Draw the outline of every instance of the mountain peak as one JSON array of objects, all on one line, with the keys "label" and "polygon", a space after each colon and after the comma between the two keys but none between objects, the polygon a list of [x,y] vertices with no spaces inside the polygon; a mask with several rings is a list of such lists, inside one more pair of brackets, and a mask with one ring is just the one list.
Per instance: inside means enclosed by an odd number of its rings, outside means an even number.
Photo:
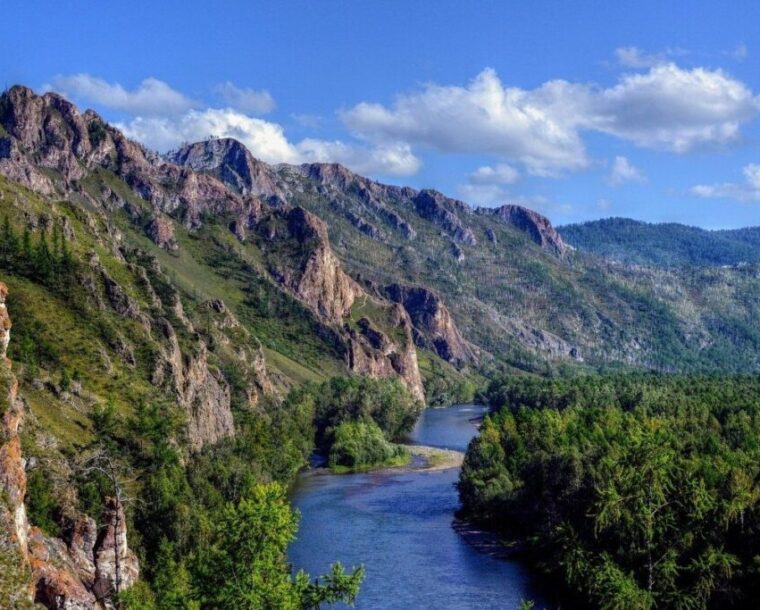
[{"label": "mountain peak", "polygon": [[281,191],[277,186],[274,173],[269,165],[254,157],[243,143],[233,138],[211,138],[206,140],[186,145],[165,155],[166,159],[175,164],[192,169],[197,172],[204,172],[215,176],[232,189],[243,195],[255,195],[267,198],[283,199]]},{"label": "mountain peak", "polygon": [[516,204],[506,204],[494,209],[481,208],[481,212],[491,214],[507,224],[527,233],[533,241],[544,249],[562,255],[566,251],[567,247],[561,236],[552,225],[548,218],[532,210]]}]

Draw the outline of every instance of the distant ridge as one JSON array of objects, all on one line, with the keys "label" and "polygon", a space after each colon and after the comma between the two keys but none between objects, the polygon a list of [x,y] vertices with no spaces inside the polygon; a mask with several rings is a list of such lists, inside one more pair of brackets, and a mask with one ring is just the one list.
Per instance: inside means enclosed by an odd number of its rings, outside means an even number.
[{"label": "distant ridge", "polygon": [[760,226],[731,230],[711,230],[675,223],[650,223],[624,218],[609,218],[589,222],[562,226],[557,229],[567,243],[580,250],[592,253],[607,259],[629,264],[673,267],[686,265],[697,266],[730,266],[746,263],[760,263]]}]

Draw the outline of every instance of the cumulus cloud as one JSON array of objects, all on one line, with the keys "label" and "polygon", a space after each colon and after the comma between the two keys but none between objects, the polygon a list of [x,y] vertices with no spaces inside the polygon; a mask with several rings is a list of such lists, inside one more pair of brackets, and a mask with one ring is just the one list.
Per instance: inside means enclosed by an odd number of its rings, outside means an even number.
[{"label": "cumulus cloud", "polygon": [[336,162],[345,165],[357,173],[382,174],[400,176],[409,176],[417,173],[422,165],[421,161],[414,155],[409,145],[402,143],[386,143],[375,146],[359,146],[336,140],[330,141],[306,138],[295,145],[302,162]]},{"label": "cumulus cloud", "polygon": [[712,198],[733,199],[744,202],[760,202],[760,164],[751,163],[743,167],[744,182],[740,183],[727,182],[707,185],[697,185],[691,188],[690,192],[694,195],[705,198]]},{"label": "cumulus cloud", "polygon": [[274,110],[276,106],[275,100],[268,90],[256,90],[249,88],[240,88],[230,81],[226,81],[217,85],[214,90],[229,106],[242,112],[254,114],[265,114]]},{"label": "cumulus cloud", "polygon": [[490,207],[504,204],[511,200],[509,191],[499,184],[479,184],[468,183],[457,186],[458,195],[465,201],[474,205]]},{"label": "cumulus cloud", "polygon": [[117,83],[111,83],[88,74],[81,73],[73,75],[57,75],[45,88],[69,97],[95,103],[106,107],[125,111],[131,114],[154,116],[167,116],[181,113],[199,105],[197,102],[170,87],[167,83],[155,78],[146,78],[134,90],[129,90]]},{"label": "cumulus cloud", "polygon": [[721,71],[702,68],[684,69],[672,63],[652,65],[646,72],[621,75],[616,85],[607,88],[559,80],[549,81],[534,89],[504,86],[493,69],[482,70],[467,86],[428,84],[418,91],[399,95],[391,106],[365,101],[340,113],[345,125],[361,138],[375,142],[392,141],[430,147],[444,152],[465,153],[493,153],[505,159],[522,163],[531,175],[549,175],[586,168],[589,162],[581,134],[585,131],[602,132],[634,143],[638,146],[682,153],[707,145],[722,145],[739,138],[739,127],[760,112],[760,101],[746,85]]},{"label": "cumulus cloud", "polygon": [[191,110],[177,117],[137,117],[126,123],[117,125],[129,137],[159,151],[166,151],[183,143],[199,141],[210,136],[235,138],[243,143],[255,157],[270,163],[334,162],[343,163],[354,171],[374,174],[409,175],[417,172],[421,164],[407,144],[385,143],[377,146],[353,145],[342,142],[313,139],[305,139],[295,143],[289,141],[282,126],[276,123],[249,116],[231,108],[219,109]]},{"label": "cumulus cloud", "polygon": [[579,87],[563,81],[550,82],[533,91],[503,86],[494,69],[485,69],[467,87],[429,84],[421,91],[399,96],[391,109],[380,104],[364,102],[342,113],[342,119],[349,128],[361,137],[375,141],[399,141],[428,146],[445,152],[464,153],[493,153],[523,162],[531,173],[543,175],[562,169],[581,169],[588,164],[584,146],[571,118],[574,108],[562,108],[562,101],[574,103],[583,95],[583,91],[569,92]]},{"label": "cumulus cloud", "polygon": [[520,176],[518,171],[513,167],[507,164],[498,164],[495,166],[484,166],[480,167],[470,175],[469,180],[471,184],[512,184],[516,182]]},{"label": "cumulus cloud", "polygon": [[628,161],[627,157],[622,156],[616,156],[613,162],[612,168],[607,180],[610,185],[617,186],[627,182],[644,182],[645,178],[642,172]]},{"label": "cumulus cloud", "polygon": [[592,106],[595,115],[588,117],[589,127],[633,142],[639,146],[684,153],[700,146],[725,144],[737,138],[741,124],[755,117],[760,109],[760,100],[741,82],[730,77],[722,71],[699,68],[684,70],[672,63],[653,67],[647,73],[624,75],[616,86],[596,92]]},{"label": "cumulus cloud", "polygon": [[507,204],[519,205],[549,215],[567,215],[572,213],[574,209],[572,204],[557,202],[541,195],[523,195],[514,193],[501,184],[475,184],[470,182],[458,186],[457,191],[462,200],[476,206],[495,207]]}]

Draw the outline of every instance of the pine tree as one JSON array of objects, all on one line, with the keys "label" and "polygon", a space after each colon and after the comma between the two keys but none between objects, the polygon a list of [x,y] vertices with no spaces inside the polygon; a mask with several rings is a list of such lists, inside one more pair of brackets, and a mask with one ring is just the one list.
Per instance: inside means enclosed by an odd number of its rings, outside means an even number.
[{"label": "pine tree", "polygon": [[28,226],[25,226],[21,242],[19,269],[23,274],[28,275],[32,273],[34,260],[34,253],[31,238],[31,234]]},{"label": "pine tree", "polygon": [[34,274],[35,278],[44,283],[49,283],[53,278],[54,273],[53,260],[47,240],[46,232],[44,230],[40,232],[39,239],[33,258]]},{"label": "pine tree", "polygon": [[0,264],[5,272],[12,270],[13,266],[18,255],[18,239],[10,223],[8,216],[5,214],[0,245]]}]

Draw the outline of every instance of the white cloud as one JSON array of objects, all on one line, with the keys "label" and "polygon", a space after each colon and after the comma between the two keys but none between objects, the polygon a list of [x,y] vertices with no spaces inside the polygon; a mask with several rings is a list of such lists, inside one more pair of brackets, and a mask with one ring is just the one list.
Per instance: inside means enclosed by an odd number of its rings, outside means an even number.
[{"label": "white cloud", "polygon": [[214,91],[223,98],[227,105],[242,112],[254,114],[265,114],[274,110],[276,106],[275,100],[267,89],[259,91],[249,88],[240,88],[231,82],[227,81],[215,86]]},{"label": "white cloud", "polygon": [[339,141],[331,141],[312,139],[303,139],[296,146],[302,162],[336,162],[345,165],[354,171],[361,174],[381,174],[401,176],[409,176],[418,172],[422,164],[420,160],[414,155],[409,145],[401,143],[390,143],[382,144],[372,147],[349,144]]},{"label": "white cloud", "polygon": [[375,141],[404,141],[412,144],[428,146],[445,152],[464,153],[492,153],[520,161],[533,173],[543,175],[566,169],[581,169],[588,164],[583,143],[569,116],[573,114],[574,107],[563,107],[563,103],[582,97],[582,90],[576,96],[567,91],[577,86],[562,81],[550,82],[533,91],[504,87],[494,71],[487,68],[465,87],[428,84],[422,91],[399,96],[391,109],[378,104],[364,102],[342,113],[345,124],[360,136]]},{"label": "white cloud", "polygon": [[549,81],[532,90],[504,86],[494,70],[487,68],[466,86],[427,84],[419,91],[399,95],[390,107],[375,103],[363,102],[341,113],[345,125],[360,137],[373,142],[399,141],[453,153],[489,153],[522,163],[532,175],[549,175],[586,168],[589,162],[581,134],[585,131],[602,132],[634,143],[638,146],[685,153],[701,146],[726,144],[738,138],[741,124],[755,117],[760,110],[760,102],[746,85],[721,71],[702,68],[682,69],[671,62],[654,65],[645,72],[622,75],[614,86],[608,88],[559,80]]},{"label": "white cloud", "polygon": [[647,73],[624,75],[616,86],[597,92],[591,106],[592,112],[586,119],[590,128],[632,141],[639,146],[684,153],[700,146],[725,144],[738,138],[740,125],[756,116],[760,108],[760,101],[743,83],[732,78],[722,71],[699,68],[684,70],[672,63],[653,67]]},{"label": "white cloud", "polygon": [[484,166],[480,167],[470,175],[469,180],[471,184],[511,184],[516,183],[520,176],[518,170],[507,164],[499,164],[493,167],[491,166]]},{"label": "white cloud", "polygon": [[618,47],[614,53],[618,64],[625,67],[636,68],[634,69],[648,68],[668,62],[673,57],[687,54],[686,50],[678,48],[668,48],[663,51],[656,53],[648,53],[635,46]]},{"label": "white cloud", "polygon": [[508,203],[510,200],[510,195],[509,191],[498,184],[478,184],[468,183],[457,186],[459,196],[465,201],[474,205],[492,207]]},{"label": "white cloud", "polygon": [[458,186],[458,193],[462,200],[476,206],[495,207],[507,204],[519,205],[549,215],[566,215],[572,213],[574,209],[571,204],[555,202],[543,196],[537,195],[520,195],[512,193],[502,186],[497,184],[475,184],[469,183]]},{"label": "white cloud", "polygon": [[602,198],[597,201],[596,207],[601,210],[607,210],[611,208],[613,204],[611,200],[604,198]]},{"label": "white cloud", "polygon": [[111,83],[85,73],[71,75],[59,75],[43,88],[58,92],[68,97],[85,100],[110,108],[126,111],[131,114],[155,116],[168,116],[184,112],[198,105],[198,103],[170,87],[167,83],[153,77],[144,79],[136,89],[128,90],[118,83]]},{"label": "white cloud", "polygon": [[138,117],[125,124],[117,125],[129,137],[139,141],[149,147],[163,152],[184,143],[199,141],[210,136],[227,137],[238,139],[247,146],[254,156],[269,162],[299,162],[300,158],[297,150],[286,138],[282,127],[275,123],[243,114],[232,109],[208,109],[204,110],[192,110],[177,117]]},{"label": "white cloud", "polygon": [[243,143],[255,157],[270,163],[335,162],[342,163],[355,171],[372,174],[409,175],[417,172],[421,164],[407,144],[387,143],[372,147],[362,145],[358,146],[337,141],[306,139],[293,143],[288,140],[281,125],[258,118],[248,116],[233,109],[220,109],[192,110],[178,117],[136,117],[128,123],[117,125],[128,136],[156,150],[165,151],[184,143],[202,140],[210,136],[235,138]]},{"label": "white cloud", "polygon": [[696,185],[690,189],[691,194],[705,198],[710,198],[733,199],[744,202],[760,202],[760,164],[751,163],[743,167],[743,172],[745,180],[743,183],[733,183],[729,182],[706,185]]},{"label": "white cloud", "polygon": [[617,186],[627,182],[644,182],[645,178],[642,172],[628,161],[627,157],[622,156],[616,156],[613,162],[612,168],[607,180],[610,185]]}]

